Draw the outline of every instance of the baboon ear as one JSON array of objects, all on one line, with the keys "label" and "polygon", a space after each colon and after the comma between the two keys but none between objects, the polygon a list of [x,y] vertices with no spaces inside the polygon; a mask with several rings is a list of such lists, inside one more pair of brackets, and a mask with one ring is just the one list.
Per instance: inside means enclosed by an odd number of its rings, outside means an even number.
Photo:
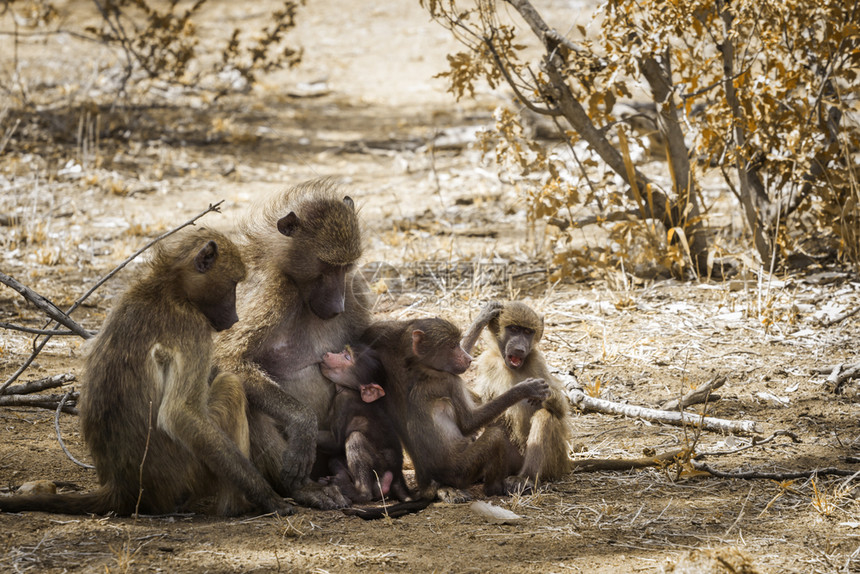
[{"label": "baboon ear", "polygon": [[294,212],[290,212],[288,215],[278,220],[277,226],[280,233],[288,237],[292,236],[298,228],[300,223],[298,217]]},{"label": "baboon ear", "polygon": [[354,203],[353,199],[349,196],[345,196],[343,199],[344,204],[345,204],[350,208],[354,210]]},{"label": "baboon ear", "polygon": [[416,356],[420,356],[419,346],[423,341],[425,333],[422,331],[417,329],[413,330],[412,334],[413,352]]},{"label": "baboon ear", "polygon": [[362,400],[367,403],[371,403],[381,398],[385,395],[384,389],[379,385],[375,383],[363,384],[360,387],[360,392]]},{"label": "baboon ear", "polygon": [[213,267],[216,261],[218,254],[218,248],[215,241],[209,240],[200,250],[196,255],[194,259],[194,264],[197,271],[201,273],[205,273]]}]

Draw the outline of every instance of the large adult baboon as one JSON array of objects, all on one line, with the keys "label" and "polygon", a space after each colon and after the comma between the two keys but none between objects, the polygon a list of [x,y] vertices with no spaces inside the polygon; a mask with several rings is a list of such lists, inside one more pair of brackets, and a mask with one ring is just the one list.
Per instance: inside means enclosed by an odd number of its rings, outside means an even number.
[{"label": "large adult baboon", "polygon": [[360,225],[352,199],[339,194],[336,186],[328,181],[315,181],[296,187],[273,198],[260,212],[253,213],[240,228],[237,239],[250,275],[238,290],[239,324],[218,338],[219,363],[225,370],[237,373],[243,380],[249,404],[252,460],[279,492],[305,504],[327,509],[348,504],[335,487],[322,488],[309,478],[315,458],[318,429],[326,429],[334,388],[322,375],[318,366],[324,353],[355,341],[370,321],[364,294],[353,290],[354,267],[362,252]]},{"label": "large adult baboon", "polygon": [[92,454],[101,487],[90,494],[49,494],[0,497],[0,509],[7,511],[36,510],[77,514],[114,512],[123,516],[138,511],[157,514],[176,511],[212,493],[218,496],[217,513],[232,514],[250,509],[246,499],[265,512],[292,513],[291,506],[276,494],[248,458],[249,446],[246,400],[238,377],[224,373],[209,381],[212,365],[212,334],[236,323],[235,289],[246,273],[237,249],[222,233],[200,228],[158,246],[143,276],[130,286],[104,324],[86,357],[80,414],[83,436]]}]

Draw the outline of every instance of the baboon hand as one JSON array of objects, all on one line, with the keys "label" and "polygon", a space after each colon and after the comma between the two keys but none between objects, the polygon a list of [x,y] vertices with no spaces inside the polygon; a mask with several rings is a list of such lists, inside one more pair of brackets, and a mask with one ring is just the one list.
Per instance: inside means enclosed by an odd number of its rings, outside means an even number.
[{"label": "baboon hand", "polygon": [[311,426],[300,424],[295,424],[287,430],[285,451],[281,454],[283,458],[282,479],[287,488],[302,483],[310,474],[316,455],[316,442],[317,436],[316,425]]},{"label": "baboon hand", "polygon": [[476,322],[486,325],[491,321],[499,316],[503,308],[503,304],[498,301],[489,301],[484,306],[476,320]]},{"label": "baboon hand", "polygon": [[550,396],[550,388],[548,383],[542,378],[530,378],[515,385],[515,388],[519,388],[524,395],[523,399],[527,399],[531,404],[539,404],[541,403]]}]

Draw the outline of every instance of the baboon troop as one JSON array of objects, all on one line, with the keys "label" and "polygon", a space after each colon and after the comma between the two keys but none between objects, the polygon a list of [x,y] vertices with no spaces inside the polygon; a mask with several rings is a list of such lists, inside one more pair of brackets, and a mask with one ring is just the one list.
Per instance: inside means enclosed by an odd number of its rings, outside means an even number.
[{"label": "baboon troop", "polygon": [[[558,382],[551,376],[538,346],[544,326],[541,316],[519,302],[486,304],[464,338],[457,326],[441,318],[371,322],[367,296],[354,279],[363,248],[361,226],[353,201],[326,180],[310,182],[279,194],[249,214],[232,237],[201,227],[159,244],[141,276],[132,282],[101,328],[86,357],[80,411],[82,433],[96,467],[100,488],[91,493],[0,496],[1,511],[37,510],[75,514],[163,514],[185,509],[228,515],[246,512],[292,514],[287,497],[302,505],[331,510],[378,499],[398,499],[392,515],[418,510],[453,489],[465,489],[481,482],[486,495],[505,495],[512,489],[511,475],[527,481],[554,480],[568,472],[569,408]],[[460,377],[472,364],[471,351],[484,328],[488,333],[473,390]],[[403,474],[404,447],[414,468],[418,500],[414,500]]]}]

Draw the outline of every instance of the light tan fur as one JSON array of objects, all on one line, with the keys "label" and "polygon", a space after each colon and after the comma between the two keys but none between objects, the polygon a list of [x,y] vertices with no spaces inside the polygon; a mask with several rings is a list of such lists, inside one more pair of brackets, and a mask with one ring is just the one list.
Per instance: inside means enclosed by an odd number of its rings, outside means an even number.
[{"label": "light tan fur", "polygon": [[[571,464],[568,454],[570,435],[570,419],[568,402],[560,383],[551,375],[538,345],[543,331],[543,321],[533,310],[520,302],[506,303],[496,318],[488,321],[489,325],[485,335],[485,349],[477,360],[478,375],[473,388],[483,401],[489,401],[502,394],[521,381],[531,378],[542,378],[549,384],[550,396],[539,405],[522,402],[507,410],[502,416],[507,435],[522,457],[522,466],[511,471],[534,480],[555,480],[571,471]],[[531,349],[518,369],[510,369],[503,356],[505,327],[515,325],[534,330]]]}]

